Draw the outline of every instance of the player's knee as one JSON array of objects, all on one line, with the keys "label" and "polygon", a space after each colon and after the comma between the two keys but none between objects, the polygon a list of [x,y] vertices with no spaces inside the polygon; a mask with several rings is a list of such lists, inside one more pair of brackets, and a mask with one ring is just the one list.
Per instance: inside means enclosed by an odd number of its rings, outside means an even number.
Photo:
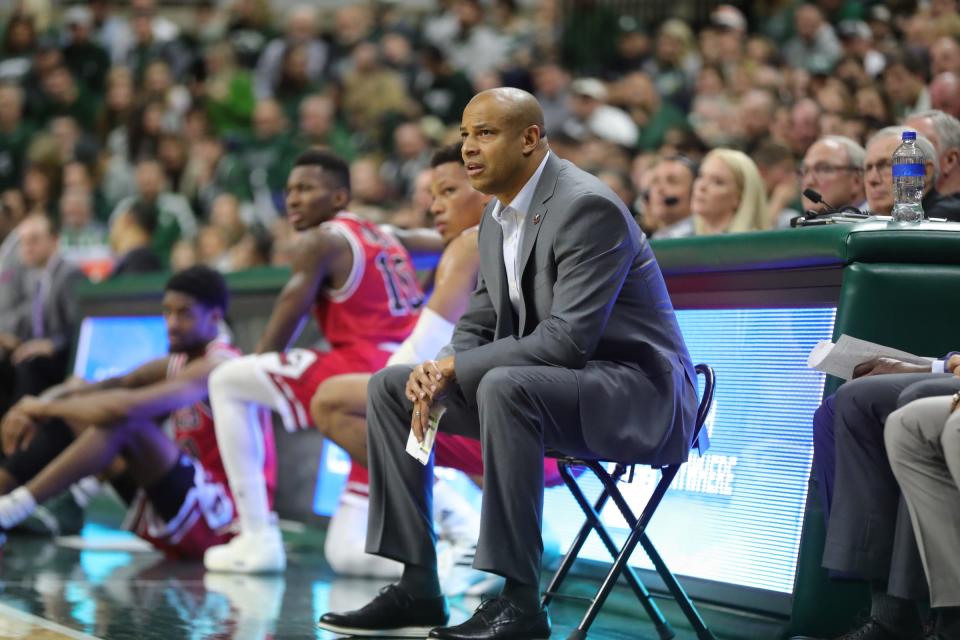
[{"label": "player's knee", "polygon": [[210,395],[220,395],[228,388],[231,375],[228,369],[230,362],[226,362],[216,367],[211,373],[208,379],[208,387]]},{"label": "player's knee", "polygon": [[137,423],[130,420],[124,420],[108,425],[91,425],[88,428],[105,438],[117,443],[123,450],[131,450],[138,449],[139,445]]},{"label": "player's knee", "polygon": [[314,424],[318,430],[327,435],[330,429],[331,425],[335,422],[335,418],[343,409],[341,398],[334,387],[325,383],[320,385],[311,399],[310,406],[310,413]]},{"label": "player's knee", "polygon": [[225,362],[216,367],[210,375],[208,381],[208,387],[211,396],[217,395],[221,395],[229,393],[230,389],[235,387],[237,382],[245,377],[250,375],[247,365],[248,356]]}]

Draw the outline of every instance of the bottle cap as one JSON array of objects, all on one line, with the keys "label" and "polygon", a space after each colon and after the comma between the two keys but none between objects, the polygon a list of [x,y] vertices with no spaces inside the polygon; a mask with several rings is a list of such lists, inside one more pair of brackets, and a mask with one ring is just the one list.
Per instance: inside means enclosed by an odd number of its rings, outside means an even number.
[{"label": "bottle cap", "polygon": [[917,135],[915,131],[905,131],[902,135],[902,139],[903,141],[910,140],[916,140]]}]

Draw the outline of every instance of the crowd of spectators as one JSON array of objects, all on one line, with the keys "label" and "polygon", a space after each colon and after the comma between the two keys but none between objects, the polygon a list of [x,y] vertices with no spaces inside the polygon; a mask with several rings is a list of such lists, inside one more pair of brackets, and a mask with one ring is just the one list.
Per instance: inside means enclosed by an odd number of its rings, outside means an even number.
[{"label": "crowd of spectators", "polygon": [[[960,115],[960,17],[955,0],[886,3],[831,0],[718,4],[700,20],[645,23],[628,3],[490,0],[447,0],[432,6],[357,2],[324,9],[315,4],[272,6],[269,0],[206,0],[166,7],[154,0],[98,1],[62,6],[47,0],[17,0],[5,16],[0,39],[0,186],[4,215],[13,222],[37,212],[55,219],[63,255],[94,278],[204,263],[227,272],[286,262],[292,232],[283,215],[283,188],[292,161],[307,147],[326,146],[350,161],[355,212],[406,228],[429,225],[429,201],[417,187],[434,148],[457,138],[460,113],[474,92],[505,84],[532,91],[544,107],[548,140],[556,153],[599,175],[622,197],[648,233],[660,237],[772,229],[815,205],[801,197],[803,187],[842,192],[843,203],[870,209],[870,180],[884,182],[882,157],[864,173],[864,149],[876,133],[926,109]],[[938,156],[930,205],[960,191],[960,131],[935,122],[924,131]]]}]

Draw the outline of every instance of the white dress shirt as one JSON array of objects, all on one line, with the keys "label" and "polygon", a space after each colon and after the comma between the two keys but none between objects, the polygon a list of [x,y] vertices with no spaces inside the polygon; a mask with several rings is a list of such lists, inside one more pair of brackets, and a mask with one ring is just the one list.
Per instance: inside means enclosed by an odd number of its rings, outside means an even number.
[{"label": "white dress shirt", "polygon": [[501,225],[503,232],[503,249],[504,263],[508,284],[509,297],[514,310],[519,315],[521,299],[520,288],[520,276],[518,259],[522,238],[523,226],[530,209],[535,191],[550,154],[549,150],[538,168],[510,203],[504,207],[498,199],[492,213],[492,217]]}]

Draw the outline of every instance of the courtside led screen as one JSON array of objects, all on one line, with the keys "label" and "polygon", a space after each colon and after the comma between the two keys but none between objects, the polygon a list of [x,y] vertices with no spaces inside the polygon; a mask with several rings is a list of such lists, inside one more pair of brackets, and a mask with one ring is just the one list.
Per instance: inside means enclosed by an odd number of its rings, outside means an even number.
[{"label": "courtside led screen", "polygon": [[[798,309],[681,310],[676,313],[693,361],[711,364],[718,378],[714,406],[707,424],[711,445],[703,458],[694,454],[681,470],[648,528],[648,535],[672,570],[677,574],[787,594],[792,593],[812,456],[812,415],[822,399],[824,374],[806,368],[807,355],[817,342],[832,337],[835,314],[834,308]],[[569,515],[579,510],[565,489],[549,491],[546,502],[546,519],[564,547],[575,535],[581,524]],[[650,494],[659,474],[646,468],[622,489],[637,513]],[[602,512],[606,524],[625,538],[627,526],[612,503]],[[580,556],[607,561],[611,557],[593,535]],[[631,564],[652,570],[652,565],[638,546]],[[600,484],[594,479],[591,495],[599,495]],[[643,429],[642,419],[633,428]]]},{"label": "courtside led screen", "polygon": [[162,316],[132,316],[128,317],[87,317],[82,321],[73,370],[73,374],[89,381],[98,381],[125,373],[149,360],[167,355],[168,341],[165,324]]}]

